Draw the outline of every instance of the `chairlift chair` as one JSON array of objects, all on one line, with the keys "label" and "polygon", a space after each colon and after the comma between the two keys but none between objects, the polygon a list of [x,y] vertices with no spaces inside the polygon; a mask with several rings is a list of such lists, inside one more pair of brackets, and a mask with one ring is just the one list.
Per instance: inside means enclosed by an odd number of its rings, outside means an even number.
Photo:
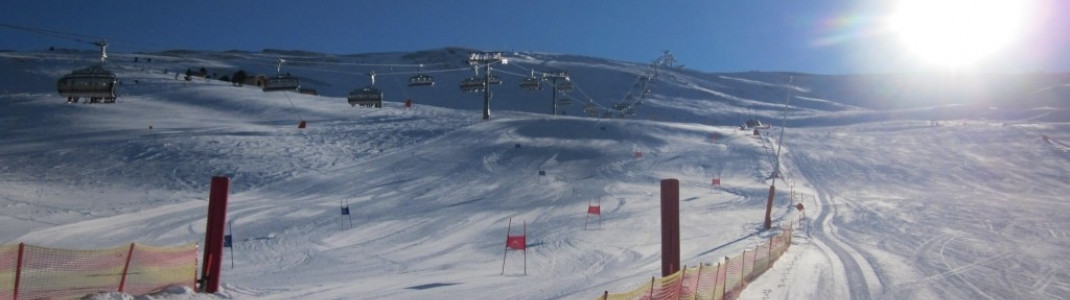
[{"label": "chairlift chair", "polygon": [[432,76],[424,74],[417,74],[409,79],[409,87],[424,86],[434,86],[434,79]]},{"label": "chairlift chair", "polygon": [[485,88],[483,78],[477,77],[470,77],[465,79],[461,82],[460,87],[463,92],[482,92]]},{"label": "chairlift chair", "polygon": [[96,64],[83,69],[76,70],[64,76],[57,81],[57,90],[60,96],[67,97],[68,103],[77,103],[81,97],[89,98],[89,103],[114,103],[116,98],[117,75],[103,68],[102,64]]},{"label": "chairlift chair", "polygon": [[489,76],[488,83],[494,85],[501,85],[502,83],[502,81],[500,77],[494,76]]},{"label": "chairlift chair", "polygon": [[557,100],[557,105],[562,106],[568,106],[572,104],[572,99],[566,98],[562,98],[564,99]]},{"label": "chairlift chair", "polygon": [[382,108],[383,92],[371,86],[368,86],[363,88],[357,89],[350,92],[347,98],[349,104],[354,107],[358,106],[365,107],[369,107]]},{"label": "chairlift chair", "polygon": [[275,77],[268,78],[261,90],[265,92],[282,91],[298,91],[300,88],[300,81],[297,76],[292,76],[288,74],[284,75],[281,72],[281,65],[286,61],[280,58],[277,62],[277,72]]},{"label": "chairlift chair", "polygon": [[265,82],[261,90],[265,92],[284,91],[297,91],[300,87],[300,81],[298,77],[287,75],[279,75],[274,77],[268,78]]},{"label": "chairlift chair", "polygon": [[[434,86],[434,79],[432,76],[420,73],[409,79],[409,87],[422,86]],[[419,67],[422,72],[422,63]]]},{"label": "chairlift chair", "polygon": [[532,91],[536,91],[541,89],[541,84],[540,80],[534,77],[529,77],[524,79],[523,79],[520,84],[520,88],[523,90]]},{"label": "chairlift chair", "polygon": [[555,84],[555,89],[556,89],[560,92],[568,92],[572,90],[572,85],[571,81],[567,80],[562,80],[564,81],[560,81]]}]

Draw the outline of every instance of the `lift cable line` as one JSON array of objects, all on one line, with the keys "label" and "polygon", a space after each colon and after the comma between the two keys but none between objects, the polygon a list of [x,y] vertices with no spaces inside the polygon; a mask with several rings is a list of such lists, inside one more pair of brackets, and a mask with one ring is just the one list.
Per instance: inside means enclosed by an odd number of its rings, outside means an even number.
[{"label": "lift cable line", "polygon": [[23,31],[61,39],[71,40],[91,44],[101,40],[106,40],[107,38],[103,37],[56,31],[22,26],[0,23],[0,27]]}]

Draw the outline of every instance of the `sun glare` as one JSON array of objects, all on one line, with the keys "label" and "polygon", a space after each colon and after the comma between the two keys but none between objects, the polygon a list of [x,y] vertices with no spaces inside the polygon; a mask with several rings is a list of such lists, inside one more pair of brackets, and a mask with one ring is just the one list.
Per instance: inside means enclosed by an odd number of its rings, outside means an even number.
[{"label": "sun glare", "polygon": [[901,0],[889,20],[890,29],[897,34],[907,49],[918,58],[928,63],[948,67],[965,67],[988,57],[1014,41],[1023,33],[1024,24],[1029,13],[1028,5],[1030,1],[1014,0]]}]

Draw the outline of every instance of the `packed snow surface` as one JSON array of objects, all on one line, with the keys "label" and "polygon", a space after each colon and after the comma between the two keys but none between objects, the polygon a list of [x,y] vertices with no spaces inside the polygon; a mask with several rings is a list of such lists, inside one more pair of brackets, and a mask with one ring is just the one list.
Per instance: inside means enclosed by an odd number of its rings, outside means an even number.
[{"label": "packed snow surface", "polygon": [[[652,95],[631,119],[549,116],[549,93],[524,94],[510,75],[492,100],[493,118],[481,120],[482,95],[460,93],[455,84],[471,73],[449,71],[459,49],[449,48],[419,52],[342,56],[270,52],[258,53],[177,51],[140,55],[141,61],[109,64],[123,82],[117,104],[66,104],[54,91],[55,78],[88,63],[82,53],[0,53],[0,138],[0,242],[92,250],[133,242],[162,246],[203,241],[210,177],[229,176],[232,182],[228,215],[235,246],[225,252],[222,292],[211,296],[173,287],[149,299],[594,299],[604,291],[625,292],[660,274],[660,179],[680,179],[682,264],[714,263],[761,243],[776,232],[761,229],[778,148],[782,172],[771,216],[780,225],[802,216],[792,247],[773,267],[745,290],[740,299],[1070,299],[1070,201],[1070,124],[1066,123],[1067,76],[1056,74],[1030,84],[1001,77],[984,79],[1014,86],[975,91],[962,84],[951,101],[924,102],[933,93],[900,91],[897,103],[866,102],[889,87],[859,84],[870,77],[767,73],[709,74],[686,70],[661,70]],[[570,96],[604,108],[621,98],[648,66],[573,56],[514,52],[517,59],[502,71],[528,75],[524,68],[567,68],[581,91]],[[240,68],[256,72],[274,71],[268,56],[305,54],[307,61],[291,70],[321,94],[271,93],[215,80],[180,80],[174,72],[205,67],[227,75]],[[364,64],[424,63],[443,60],[434,88],[408,88],[384,74],[387,103],[380,109],[349,107],[343,94],[363,84]],[[510,219],[514,236],[526,228],[527,252],[504,250]],[[737,128],[748,117],[774,124],[758,134]],[[782,145],[780,121],[788,88],[794,92]],[[997,96],[971,103],[974,95],[1032,95],[1009,103]],[[589,203],[601,203],[601,219],[585,215]],[[96,294],[93,299],[128,299],[129,294]],[[112,60],[128,60],[136,54],[112,54]],[[403,108],[403,99],[415,99],[415,108]],[[353,211],[349,218],[339,213],[345,204]],[[803,202],[803,213],[790,206]]]}]

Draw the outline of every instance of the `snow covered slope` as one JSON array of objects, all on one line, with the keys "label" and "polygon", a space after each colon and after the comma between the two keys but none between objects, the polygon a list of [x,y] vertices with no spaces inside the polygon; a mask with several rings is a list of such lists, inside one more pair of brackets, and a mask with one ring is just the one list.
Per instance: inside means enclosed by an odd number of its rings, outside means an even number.
[{"label": "snow covered slope", "polygon": [[[235,268],[224,270],[224,296],[243,299],[462,299],[590,299],[603,291],[626,291],[660,273],[658,179],[681,179],[682,263],[714,262],[761,242],[771,233],[760,231],[778,129],[757,137],[734,126],[748,117],[773,118],[781,114],[788,76],[796,78],[782,159],[787,180],[779,180],[774,219],[781,222],[795,216],[788,205],[802,200],[809,218],[788,255],[742,295],[744,299],[907,298],[1058,298],[1070,295],[1065,268],[1068,206],[1058,199],[1070,191],[1065,105],[1065,83],[1057,73],[1029,83],[1036,105],[1021,105],[1010,115],[991,100],[894,105],[855,97],[874,88],[856,83],[865,77],[772,73],[707,74],[686,70],[665,71],[655,79],[654,96],[629,120],[549,115],[548,90],[533,94],[516,89],[517,76],[495,90],[492,120],[480,120],[481,96],[462,93],[455,86],[469,71],[433,73],[439,81],[433,88],[403,88],[407,74],[377,77],[389,100],[383,109],[351,108],[343,95],[367,83],[364,72],[391,73],[382,65],[424,63],[426,72],[464,68],[465,49],[449,48],[417,52],[338,56],[294,51],[268,51],[264,53],[179,51],[150,54],[112,54],[113,68],[123,80],[118,103],[106,105],[67,104],[54,93],[55,78],[87,63],[86,53],[1,53],[0,138],[0,240],[89,250],[124,243],[172,244],[202,240],[209,178],[217,174],[232,177],[229,219],[233,221]],[[567,69],[582,92],[572,96],[607,106],[621,98],[647,66],[577,56],[518,53],[502,71],[526,74],[524,68]],[[270,60],[285,55],[295,74],[322,96],[264,92],[213,80],[176,81],[174,72],[203,67],[224,75],[241,68],[257,73],[275,72]],[[527,223],[529,251],[526,276],[519,253],[510,253],[505,276],[499,276],[506,223]],[[604,214],[601,230],[583,230],[585,205],[601,199]],[[353,210],[353,226],[343,223],[338,208],[347,202]],[[400,99],[415,98],[415,109],[403,109]],[[723,189],[708,186],[713,177],[721,178]],[[308,129],[296,129],[300,120],[308,121]],[[792,184],[798,196],[789,199]]]}]

